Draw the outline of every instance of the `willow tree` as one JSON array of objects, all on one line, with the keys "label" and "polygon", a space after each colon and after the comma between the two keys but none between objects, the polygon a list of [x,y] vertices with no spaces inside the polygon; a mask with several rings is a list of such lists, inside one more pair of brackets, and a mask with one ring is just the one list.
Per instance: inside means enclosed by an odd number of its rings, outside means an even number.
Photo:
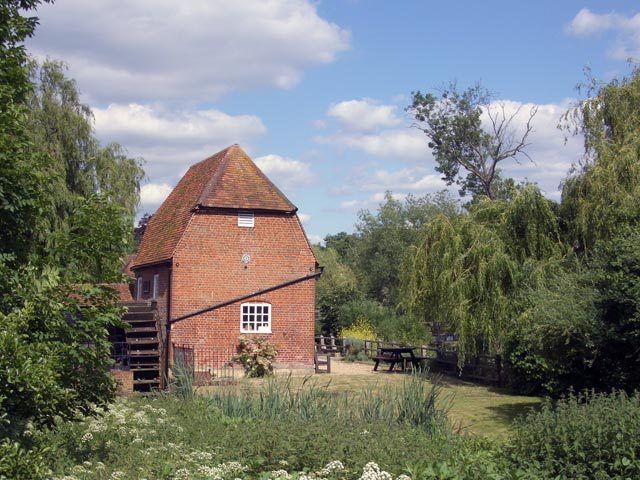
[{"label": "willow tree", "polygon": [[598,240],[607,240],[615,236],[621,229],[630,225],[637,226],[640,222],[640,68],[636,68],[630,76],[604,84],[591,80],[587,87],[587,98],[579,103],[563,117],[562,125],[573,133],[580,133],[584,136],[585,154],[583,161],[575,167],[575,173],[565,181],[562,196],[562,213],[569,228],[570,239],[578,250],[591,250]]},{"label": "willow tree", "polygon": [[99,194],[123,209],[129,216],[133,216],[139,201],[140,183],[144,176],[141,160],[130,158],[122,147],[115,143],[103,147],[95,136],[93,112],[90,107],[82,102],[76,82],[65,75],[65,66],[62,62],[49,60],[40,64],[32,60],[30,67],[30,73],[33,89],[28,99],[29,114],[28,125],[33,144],[49,159],[48,167],[57,208],[55,222],[64,222],[77,207],[94,194]]},{"label": "willow tree", "polygon": [[479,348],[499,352],[510,321],[510,297],[514,284],[515,263],[506,251],[504,243],[497,233],[467,216],[454,219],[439,215],[428,225],[423,243],[413,249],[404,266],[403,289],[403,306],[412,314],[421,316],[430,324],[459,334],[459,351],[461,362],[465,355],[476,353]]},{"label": "willow tree", "polygon": [[501,353],[516,321],[523,288],[543,282],[562,264],[567,251],[560,241],[558,221],[551,205],[535,186],[527,186],[520,189],[512,201],[483,201],[476,204],[468,214],[455,219],[440,216],[427,225],[424,241],[410,253],[405,263],[402,288],[403,306],[429,323],[459,334],[459,352],[462,356],[477,353],[480,347],[486,352]]}]

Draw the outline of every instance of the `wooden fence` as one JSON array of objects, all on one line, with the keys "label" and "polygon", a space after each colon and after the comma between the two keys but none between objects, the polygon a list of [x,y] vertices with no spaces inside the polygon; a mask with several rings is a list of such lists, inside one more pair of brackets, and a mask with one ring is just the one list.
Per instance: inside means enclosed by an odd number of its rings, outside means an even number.
[{"label": "wooden fence", "polygon": [[403,347],[408,346],[416,349],[416,355],[427,358],[427,364],[430,371],[453,376],[467,380],[498,385],[502,385],[504,381],[504,368],[500,356],[479,355],[466,359],[462,367],[459,366],[458,357],[455,345],[456,336],[448,335],[440,337],[437,342],[431,345],[414,346],[401,343],[378,340],[360,340],[330,336],[316,336],[316,351],[324,354],[339,355],[344,356],[361,350],[370,358],[378,355],[380,347]]}]

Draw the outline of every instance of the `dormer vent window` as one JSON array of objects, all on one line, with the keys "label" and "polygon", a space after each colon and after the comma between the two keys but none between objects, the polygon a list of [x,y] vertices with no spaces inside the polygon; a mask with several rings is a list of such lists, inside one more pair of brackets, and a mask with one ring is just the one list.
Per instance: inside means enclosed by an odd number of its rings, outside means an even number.
[{"label": "dormer vent window", "polygon": [[239,212],[238,213],[238,226],[241,227],[247,227],[249,228],[254,227],[254,213],[251,211],[241,211]]}]

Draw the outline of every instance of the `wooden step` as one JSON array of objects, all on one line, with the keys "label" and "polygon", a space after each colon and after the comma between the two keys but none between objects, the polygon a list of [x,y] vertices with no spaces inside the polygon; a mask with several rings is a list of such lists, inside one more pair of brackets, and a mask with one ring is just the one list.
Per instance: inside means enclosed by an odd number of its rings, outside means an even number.
[{"label": "wooden step", "polygon": [[124,314],[122,318],[126,321],[137,320],[147,320],[151,321],[151,320],[155,321],[155,316],[154,311],[147,311],[143,312],[128,312]]},{"label": "wooden step", "polygon": [[157,337],[150,337],[146,338],[142,337],[127,337],[127,342],[130,346],[139,345],[155,344],[159,343],[159,341]]},{"label": "wooden step", "polygon": [[157,364],[153,366],[139,367],[138,367],[134,365],[130,365],[130,370],[134,372],[142,372],[155,371],[159,371],[159,365]]},{"label": "wooden step", "polygon": [[126,330],[126,334],[133,333],[131,334],[146,333],[152,333],[157,334],[157,328],[155,327],[132,327]]},{"label": "wooden step", "polygon": [[161,383],[159,378],[155,378],[153,379],[146,379],[134,380],[133,382],[134,386],[137,385],[144,385],[157,384]]},{"label": "wooden step", "polygon": [[159,356],[159,351],[157,350],[133,350],[129,352],[130,357],[131,356],[145,356],[149,357],[154,356]]}]

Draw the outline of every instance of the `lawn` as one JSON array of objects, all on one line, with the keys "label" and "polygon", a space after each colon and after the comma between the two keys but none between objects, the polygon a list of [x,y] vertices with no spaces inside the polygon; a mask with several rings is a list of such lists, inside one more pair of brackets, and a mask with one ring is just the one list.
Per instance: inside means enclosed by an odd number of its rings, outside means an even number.
[{"label": "lawn", "polygon": [[[440,399],[441,405],[448,410],[451,422],[461,431],[486,436],[505,436],[513,419],[540,405],[541,401],[539,397],[512,395],[502,389],[470,383],[452,377],[433,375],[431,382],[441,386],[442,390]],[[350,363],[334,358],[331,374],[320,374],[311,376],[293,372],[291,379],[293,385],[312,384],[320,388],[325,388],[330,391],[347,393],[357,395],[368,389],[378,389],[387,386],[400,386],[405,379],[405,375],[401,373],[373,372],[372,363]],[[249,386],[258,390],[266,380],[258,379],[245,379],[240,382],[238,387]],[[205,394],[209,390],[228,387],[208,387],[200,389],[200,393]]]}]

